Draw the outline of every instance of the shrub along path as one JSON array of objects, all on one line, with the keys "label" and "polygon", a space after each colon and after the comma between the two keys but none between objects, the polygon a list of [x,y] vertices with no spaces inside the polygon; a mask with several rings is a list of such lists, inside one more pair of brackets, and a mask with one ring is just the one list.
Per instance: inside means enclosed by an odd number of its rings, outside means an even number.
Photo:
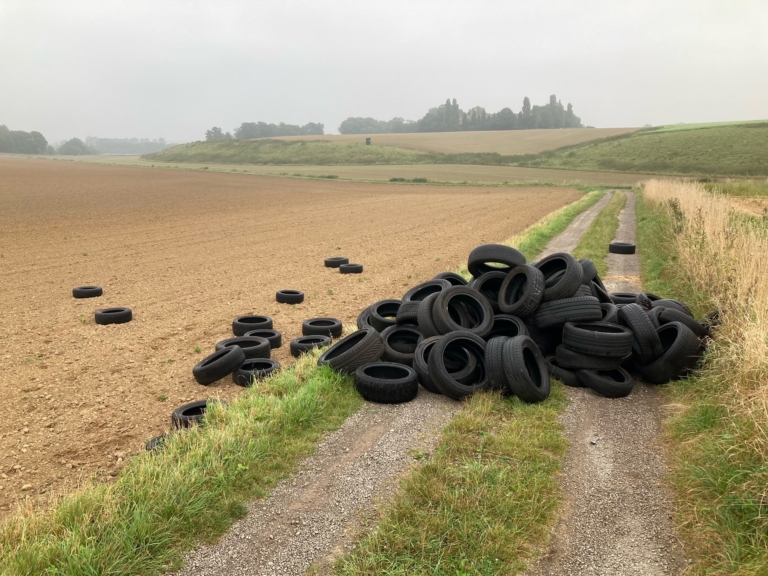
[{"label": "shrub along path", "polygon": [[[661,411],[661,394],[657,387],[638,383],[629,397],[617,399],[604,398],[587,389],[570,387],[566,393],[571,401],[562,418],[570,445],[563,472],[564,494],[561,519],[555,528],[549,552],[528,575],[535,576],[573,575],[652,576],[680,573],[685,563],[671,519],[673,510],[672,499],[663,484],[666,470],[660,437]],[[604,282],[610,292],[637,292],[641,291],[639,255],[627,256],[608,254],[608,276]],[[636,234],[635,195],[627,191],[627,203],[620,215],[616,240],[634,243]],[[546,252],[560,251],[562,247],[553,242]]]},{"label": "shrub along path", "polygon": [[[431,454],[437,444],[440,432],[463,405],[420,388],[417,400],[401,405],[368,404],[347,420],[343,426],[318,445],[316,453],[303,462],[298,473],[278,484],[269,497],[251,504],[247,516],[234,524],[230,532],[214,545],[201,546],[190,555],[179,575],[212,576],[234,576],[242,574],[304,574],[309,568],[321,573],[331,572],[334,561],[349,551],[373,518],[376,504],[392,494],[400,478],[414,465]],[[552,241],[565,250],[572,249],[608,200],[607,195],[572,221],[567,229]]]}]

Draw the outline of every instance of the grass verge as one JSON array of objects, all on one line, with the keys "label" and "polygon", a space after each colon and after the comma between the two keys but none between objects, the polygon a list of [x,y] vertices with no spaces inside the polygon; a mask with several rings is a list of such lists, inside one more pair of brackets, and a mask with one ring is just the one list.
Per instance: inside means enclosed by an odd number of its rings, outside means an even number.
[{"label": "grass verge", "polygon": [[670,407],[675,410],[665,424],[672,483],[678,497],[677,523],[692,562],[688,574],[724,574],[765,575],[768,564],[768,412],[765,405],[768,392],[768,272],[764,258],[768,250],[768,224],[759,218],[745,219],[729,213],[727,199],[707,192],[700,185],[688,183],[650,182],[638,205],[638,239],[643,248],[641,261],[644,284],[664,295],[685,299],[700,313],[713,306],[721,311],[722,321],[702,367],[692,378],[672,383],[666,388]]},{"label": "grass verge", "polygon": [[545,540],[556,513],[560,488],[554,477],[560,469],[567,446],[557,416],[564,408],[566,401],[562,385],[554,383],[550,400],[539,404],[525,404],[515,398],[505,398],[495,393],[475,394],[445,429],[438,448],[431,459],[401,482],[398,495],[373,531],[360,542],[354,552],[340,561],[336,568],[337,574],[420,574],[443,575],[472,574],[511,574],[522,571],[540,542]]},{"label": "grass verge", "polygon": [[618,190],[613,195],[608,204],[597,216],[580,240],[572,255],[579,259],[589,258],[593,261],[601,277],[607,277],[607,266],[606,257],[608,253],[608,245],[614,240],[619,224],[618,216],[626,204],[626,194]]},{"label": "grass verge", "polygon": [[49,512],[11,517],[0,528],[0,574],[9,575],[54,574],[58,575],[111,574],[159,574],[180,565],[182,554],[200,540],[211,540],[225,531],[233,520],[245,514],[243,502],[264,496],[268,488],[294,469],[299,458],[310,453],[323,433],[335,429],[362,403],[349,380],[326,368],[317,369],[315,354],[300,359],[294,367],[243,392],[226,410],[212,408],[201,427],[173,435],[160,453],[135,456],[114,484],[93,486],[64,499]]}]

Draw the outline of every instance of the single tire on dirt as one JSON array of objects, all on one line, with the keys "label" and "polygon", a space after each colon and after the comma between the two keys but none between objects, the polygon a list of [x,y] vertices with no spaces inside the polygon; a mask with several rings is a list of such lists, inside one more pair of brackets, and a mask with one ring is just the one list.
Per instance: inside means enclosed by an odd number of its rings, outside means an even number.
[{"label": "single tire on dirt", "polygon": [[238,346],[232,346],[217,351],[205,358],[194,367],[192,371],[195,379],[199,384],[207,386],[223,378],[232,373],[236,370],[245,362],[246,358],[243,349]]},{"label": "single tire on dirt", "polygon": [[102,287],[98,286],[81,286],[73,288],[73,297],[78,299],[85,298],[90,298],[102,296],[103,292]]},{"label": "single tire on dirt", "polygon": [[[478,335],[461,330],[448,333],[443,336],[435,343],[428,360],[429,374],[435,386],[445,395],[455,400],[459,400],[470,395],[479,390],[483,390],[489,387],[485,364],[485,351],[486,343]],[[458,381],[455,373],[450,371],[447,364],[448,357],[462,354],[462,350],[466,353],[472,355],[477,362],[478,366],[471,380],[463,382]]]},{"label": "single tire on dirt", "polygon": [[270,358],[271,348],[269,341],[265,338],[255,336],[251,337],[239,337],[229,338],[221,341],[216,344],[215,349],[218,351],[235,346],[239,347],[243,350],[246,359],[263,358]]},{"label": "single tire on dirt", "polygon": [[403,301],[397,311],[396,318],[396,325],[418,325],[418,310],[420,303],[419,301]]},{"label": "single tire on dirt", "polygon": [[[442,335],[453,331],[462,330],[476,334],[482,338],[489,333],[493,325],[493,311],[490,304],[485,297],[469,287],[456,286],[448,289],[436,295],[432,309],[432,317],[435,326]],[[468,322],[464,321],[452,312],[460,309],[460,305],[466,308],[472,320]]]},{"label": "single tire on dirt", "polygon": [[490,332],[485,338],[487,342],[491,338],[499,336],[513,337],[521,335],[529,335],[528,328],[524,321],[516,316],[504,314],[496,314],[493,320],[493,324]]},{"label": "single tire on dirt", "polygon": [[318,366],[327,365],[334,370],[345,373],[354,373],[358,367],[375,361],[382,357],[384,349],[383,343],[378,332],[371,327],[366,327],[338,341],[321,355],[318,360]]},{"label": "single tire on dirt", "polygon": [[95,323],[100,325],[119,324],[130,322],[132,319],[132,309],[125,307],[116,307],[114,308],[109,308],[97,310],[95,313]]},{"label": "single tire on dirt", "polygon": [[477,277],[487,272],[496,271],[508,272],[515,267],[526,263],[525,257],[517,250],[508,246],[497,244],[486,244],[474,248],[470,253],[468,259],[468,270],[473,277]]},{"label": "single tire on dirt", "polygon": [[556,358],[559,366],[572,371],[588,369],[591,370],[607,370],[619,368],[622,364],[624,357],[610,357],[591,355],[574,351],[562,344],[556,347]]},{"label": "single tire on dirt", "polygon": [[468,284],[467,280],[460,275],[454,272],[441,272],[434,277],[435,280],[447,280],[451,285],[458,286],[464,286]]},{"label": "single tire on dirt", "polygon": [[547,356],[545,359],[551,378],[554,378],[560,381],[565,385],[571,387],[583,387],[576,376],[575,372],[562,367],[555,356]]},{"label": "single tire on dirt", "polygon": [[638,305],[633,303],[622,306],[619,310],[618,314],[620,323],[629,328],[633,332],[632,351],[635,358],[640,364],[648,364],[661,356],[663,352],[662,345],[656,330],[646,312]]},{"label": "single tire on dirt", "polygon": [[235,336],[243,336],[248,332],[259,329],[273,329],[273,319],[267,316],[253,315],[248,316],[241,316],[234,319],[232,325],[233,332]]},{"label": "single tire on dirt", "polygon": [[363,265],[355,263],[346,263],[348,264],[343,264],[339,266],[339,270],[341,274],[359,274],[363,272]]},{"label": "single tire on dirt", "polygon": [[508,386],[512,393],[525,402],[530,403],[541,402],[549,396],[550,390],[550,377],[548,368],[540,349],[530,337],[524,336],[519,336],[506,341],[504,347],[503,362]]},{"label": "single tire on dirt", "polygon": [[469,283],[469,287],[475,290],[484,296],[489,302],[494,313],[500,313],[499,302],[500,289],[507,275],[505,272],[488,272],[474,279]]},{"label": "single tire on dirt", "polygon": [[246,360],[232,375],[232,379],[234,383],[240,386],[247,387],[251,386],[256,381],[261,380],[272,374],[280,368],[280,364],[277,360],[263,358],[265,359],[260,359]]},{"label": "single tire on dirt", "polygon": [[207,399],[188,403],[178,407],[171,413],[171,421],[173,428],[180,429],[185,428],[189,428],[201,422],[205,415],[209,404],[218,401],[214,399]]},{"label": "single tire on dirt", "polygon": [[331,344],[331,338],[327,336],[317,335],[311,336],[303,336],[293,339],[290,343],[290,352],[293,357],[298,357],[303,353],[310,351],[316,348],[321,348]]},{"label": "single tire on dirt", "polygon": [[392,326],[381,332],[381,337],[384,344],[384,352],[382,358],[385,361],[413,366],[414,355],[419,343],[424,339],[423,335],[417,329],[404,326]]},{"label": "single tire on dirt", "polygon": [[324,263],[325,267],[333,268],[337,268],[344,264],[348,264],[349,262],[348,258],[344,257],[332,257],[330,258],[325,258]]},{"label": "single tire on dirt", "polygon": [[276,300],[278,303],[293,304],[301,304],[304,300],[304,294],[302,291],[294,290],[289,290],[278,290],[276,293]]},{"label": "single tire on dirt", "polygon": [[609,244],[609,252],[615,254],[627,255],[631,254],[635,254],[636,250],[636,245],[634,244],[623,242],[613,242]]},{"label": "single tire on dirt", "polygon": [[522,265],[514,268],[507,274],[499,290],[498,305],[502,312],[524,318],[533,314],[542,301],[545,288],[545,281],[543,273],[536,267],[529,265]]},{"label": "single tire on dirt", "polygon": [[438,293],[453,286],[448,280],[442,279],[434,279],[419,284],[411,288],[403,295],[402,302],[422,301],[431,294]]},{"label": "single tire on dirt", "polygon": [[317,335],[323,335],[337,338],[341,336],[343,328],[341,320],[334,318],[314,318],[303,321],[302,328],[302,333],[304,336]]},{"label": "single tire on dirt", "polygon": [[377,302],[370,306],[369,310],[370,314],[368,322],[378,331],[382,332],[386,329],[396,324],[396,315],[402,302],[401,300],[389,299]]},{"label": "single tire on dirt", "polygon": [[159,451],[165,448],[165,442],[168,436],[167,434],[162,434],[145,442],[145,449],[148,451]]},{"label": "single tire on dirt", "polygon": [[563,345],[573,351],[588,355],[621,358],[628,356],[632,351],[633,332],[628,328],[615,324],[597,321],[588,323],[576,322],[567,322],[563,328]]},{"label": "single tire on dirt", "polygon": [[549,255],[535,265],[543,274],[545,282],[545,287],[542,302],[565,299],[573,296],[581,284],[583,271],[578,261],[569,253],[562,252]]},{"label": "single tire on dirt", "polygon": [[412,400],[418,395],[418,376],[412,367],[401,364],[386,362],[377,362],[361,366],[355,372],[355,388],[366,401],[389,404],[407,402]]},{"label": "single tire on dirt", "polygon": [[267,339],[272,349],[280,348],[282,344],[282,336],[281,332],[273,329],[258,329],[252,330],[243,335],[247,337],[253,336]]},{"label": "single tire on dirt", "polygon": [[580,296],[545,302],[540,305],[534,316],[535,325],[539,328],[544,328],[564,324],[567,322],[584,322],[599,321],[602,317],[602,313],[599,302],[595,297]]},{"label": "single tire on dirt", "polygon": [[604,397],[613,398],[619,398],[628,396],[632,391],[634,384],[634,380],[626,370],[622,368],[602,371],[586,370],[580,370],[576,372],[577,377],[584,386],[588,387]]}]

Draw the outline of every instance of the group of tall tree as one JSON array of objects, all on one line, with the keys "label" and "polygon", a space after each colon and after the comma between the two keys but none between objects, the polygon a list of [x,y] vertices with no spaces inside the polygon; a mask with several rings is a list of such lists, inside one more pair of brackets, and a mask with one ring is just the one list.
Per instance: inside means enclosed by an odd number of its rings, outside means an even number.
[{"label": "group of tall tree", "polygon": [[44,154],[53,153],[53,147],[49,146],[47,141],[41,133],[36,131],[28,132],[17,130],[10,130],[4,125],[0,125],[0,152],[31,154]]},{"label": "group of tall tree", "polygon": [[324,124],[320,123],[308,123],[302,126],[282,123],[277,124],[261,122],[244,122],[239,127],[234,130],[234,136],[229,132],[224,133],[220,127],[214,127],[206,131],[206,141],[219,140],[246,139],[265,138],[287,136],[314,135],[324,135]]},{"label": "group of tall tree", "polygon": [[541,129],[572,128],[583,128],[580,117],[576,116],[570,103],[565,107],[553,94],[548,104],[532,106],[528,97],[524,98],[522,109],[516,113],[507,107],[495,113],[489,113],[482,107],[475,107],[467,111],[461,110],[456,100],[448,100],[443,104],[428,111],[424,117],[417,121],[408,121],[398,116],[387,122],[371,118],[351,117],[343,121],[339,127],[339,133],[345,134],[467,131]]},{"label": "group of tall tree", "polygon": [[57,147],[50,145],[42,134],[36,131],[28,132],[17,130],[10,130],[4,125],[0,125],[0,153],[39,154],[81,155],[98,154],[138,154],[157,151],[173,145],[167,143],[161,138],[152,141],[148,139],[118,139],[87,137],[85,142],[78,138],[74,138],[62,143]]}]

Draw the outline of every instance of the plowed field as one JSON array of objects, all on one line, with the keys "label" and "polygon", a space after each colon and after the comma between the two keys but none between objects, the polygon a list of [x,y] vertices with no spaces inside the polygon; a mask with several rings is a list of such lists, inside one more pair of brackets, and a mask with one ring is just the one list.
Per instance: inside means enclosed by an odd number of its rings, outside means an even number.
[{"label": "plowed field", "polygon": [[[191,370],[222,339],[230,336],[233,317],[254,312],[271,316],[285,343],[272,356],[289,365],[288,341],[300,334],[303,319],[333,315],[350,324],[364,306],[383,298],[400,296],[409,286],[462,264],[473,245],[505,239],[553,210],[581,196],[569,188],[478,188],[380,185],[262,177],[243,175],[116,167],[0,157],[0,391],[4,401],[0,429],[0,516],[26,497],[35,499],[67,490],[89,476],[113,477],[131,454],[143,450],[144,441],[168,429],[170,412],[181,403],[211,396],[231,398],[241,389],[227,379],[205,389],[194,381]],[[131,306],[135,320],[124,325],[98,326],[92,318],[96,308]],[[365,265],[364,275],[342,275],[323,266],[323,258],[340,254]],[[296,306],[276,304],[274,291],[285,288],[305,290],[306,302]],[[72,299],[72,287],[86,284],[103,285],[105,295],[96,299]]]}]

